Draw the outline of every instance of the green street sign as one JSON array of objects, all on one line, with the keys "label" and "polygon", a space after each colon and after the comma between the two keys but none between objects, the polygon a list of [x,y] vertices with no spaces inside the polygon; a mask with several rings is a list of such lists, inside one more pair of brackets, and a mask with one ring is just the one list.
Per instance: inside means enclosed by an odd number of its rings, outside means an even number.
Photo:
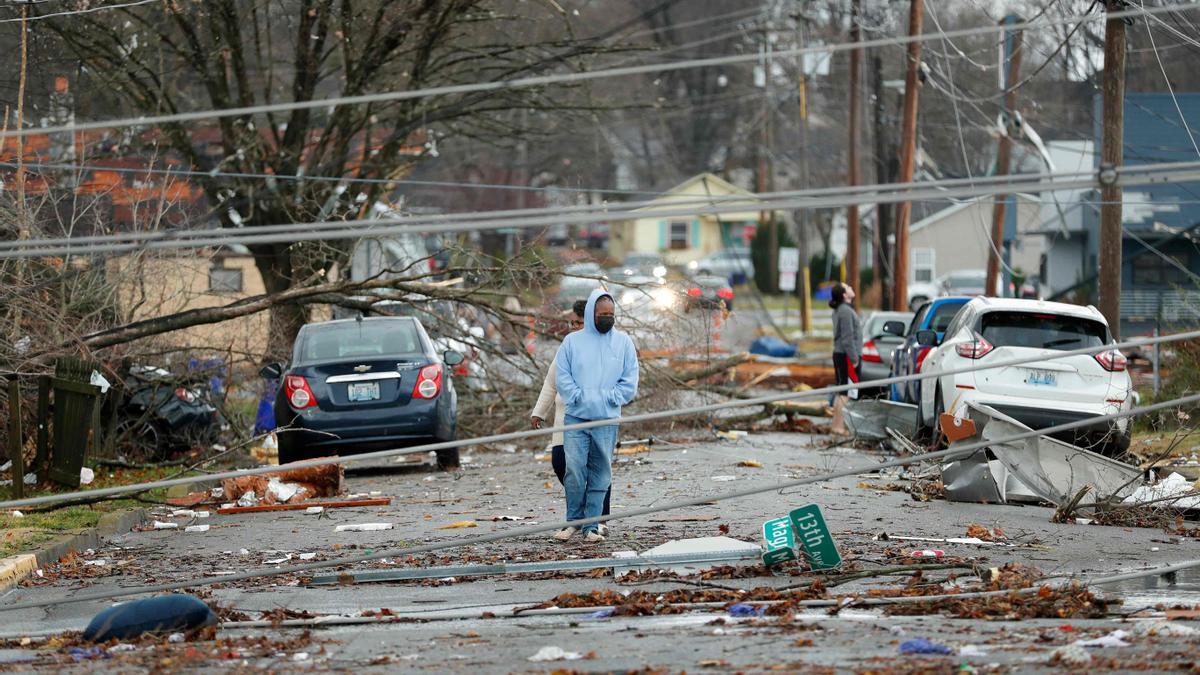
[{"label": "green street sign", "polygon": [[766,545],[762,554],[762,559],[765,565],[769,567],[786,561],[795,560],[797,555],[791,521],[788,517],[781,517],[764,522],[762,529]]},{"label": "green street sign", "polygon": [[835,543],[818,506],[814,503],[790,511],[791,535],[799,539],[813,570],[831,569],[837,567],[842,560]]}]

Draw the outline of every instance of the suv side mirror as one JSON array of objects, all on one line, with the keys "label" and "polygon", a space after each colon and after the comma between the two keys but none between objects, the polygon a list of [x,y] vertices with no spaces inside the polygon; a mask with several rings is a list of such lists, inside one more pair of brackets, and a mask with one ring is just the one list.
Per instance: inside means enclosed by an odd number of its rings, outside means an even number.
[{"label": "suv side mirror", "polygon": [[926,329],[917,331],[915,335],[916,342],[919,346],[926,347],[934,347],[938,345],[938,340],[936,331]]},{"label": "suv side mirror", "polygon": [[465,359],[463,354],[454,350],[446,350],[443,354],[443,362],[448,366],[456,366],[462,363]]},{"label": "suv side mirror", "polygon": [[284,369],[284,365],[281,363],[271,363],[262,367],[259,372],[260,376],[266,379],[278,379],[282,376]]},{"label": "suv side mirror", "polygon": [[886,321],[883,327],[883,334],[899,337],[903,337],[906,330],[906,323],[899,321]]}]

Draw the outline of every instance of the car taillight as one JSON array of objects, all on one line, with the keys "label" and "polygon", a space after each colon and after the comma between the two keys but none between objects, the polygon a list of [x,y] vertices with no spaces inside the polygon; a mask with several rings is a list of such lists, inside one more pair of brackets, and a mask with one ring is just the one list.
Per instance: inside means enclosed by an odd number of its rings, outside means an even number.
[{"label": "car taillight", "polygon": [[723,288],[718,290],[717,294],[719,298],[727,300],[731,300],[734,296],[732,289]]},{"label": "car taillight", "polygon": [[301,376],[290,375],[285,378],[285,395],[290,405],[296,409],[302,409],[316,405],[315,398],[305,378]]},{"label": "car taillight", "polygon": [[416,383],[413,390],[412,397],[416,399],[432,399],[438,396],[441,390],[442,382],[442,365],[434,364],[421,369]]},{"label": "car taillight", "polygon": [[697,297],[701,297],[702,293],[701,288],[690,288],[687,293],[690,297],[696,298]]},{"label": "car taillight", "polygon": [[1101,366],[1106,370],[1112,372],[1124,372],[1127,367],[1127,359],[1118,349],[1096,354],[1094,357]]},{"label": "car taillight", "polygon": [[975,339],[971,342],[956,344],[956,350],[959,356],[971,359],[979,359],[994,350],[994,346],[985,339],[980,334],[975,334]]},{"label": "car taillight", "polygon": [[863,344],[861,357],[863,361],[867,362],[882,363],[882,360],[876,345],[873,341],[870,340]]},{"label": "car taillight", "polygon": [[192,392],[183,387],[179,387],[174,392],[174,394],[178,399],[187,403],[195,403],[197,396]]}]

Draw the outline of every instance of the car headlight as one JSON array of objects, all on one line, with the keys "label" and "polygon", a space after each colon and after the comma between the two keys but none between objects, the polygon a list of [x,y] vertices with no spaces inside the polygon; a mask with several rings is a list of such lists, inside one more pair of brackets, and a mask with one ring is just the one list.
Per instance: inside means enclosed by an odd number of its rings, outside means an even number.
[{"label": "car headlight", "polygon": [[675,295],[670,289],[661,288],[654,291],[652,295],[656,307],[661,308],[670,308],[674,306],[676,300]]},{"label": "car headlight", "polygon": [[693,260],[687,263],[687,268],[694,271],[699,268],[699,261]]},{"label": "car headlight", "polygon": [[667,271],[665,266],[660,265],[653,268],[652,272],[654,276],[658,277],[662,277],[666,276]]}]

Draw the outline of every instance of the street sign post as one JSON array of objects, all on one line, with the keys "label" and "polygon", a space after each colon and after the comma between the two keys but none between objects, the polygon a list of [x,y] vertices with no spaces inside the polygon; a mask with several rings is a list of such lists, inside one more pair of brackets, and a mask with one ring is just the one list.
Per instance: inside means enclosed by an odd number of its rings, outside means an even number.
[{"label": "street sign post", "polygon": [[794,274],[800,271],[800,260],[799,249],[794,247],[782,247],[779,249],[778,268],[780,273],[789,272]]},{"label": "street sign post", "polygon": [[796,287],[796,272],[783,271],[781,270],[779,274],[779,285],[780,291],[790,293],[795,291]]},{"label": "street sign post", "polygon": [[791,521],[789,517],[781,517],[764,522],[762,528],[766,545],[762,554],[762,559],[765,565],[769,567],[779,563],[797,559],[797,554]]},{"label": "street sign post", "polygon": [[842,559],[819,508],[816,504],[810,504],[791,511],[790,515],[791,529],[791,536],[799,540],[809,561],[811,569],[816,570],[832,569],[838,566]]}]

